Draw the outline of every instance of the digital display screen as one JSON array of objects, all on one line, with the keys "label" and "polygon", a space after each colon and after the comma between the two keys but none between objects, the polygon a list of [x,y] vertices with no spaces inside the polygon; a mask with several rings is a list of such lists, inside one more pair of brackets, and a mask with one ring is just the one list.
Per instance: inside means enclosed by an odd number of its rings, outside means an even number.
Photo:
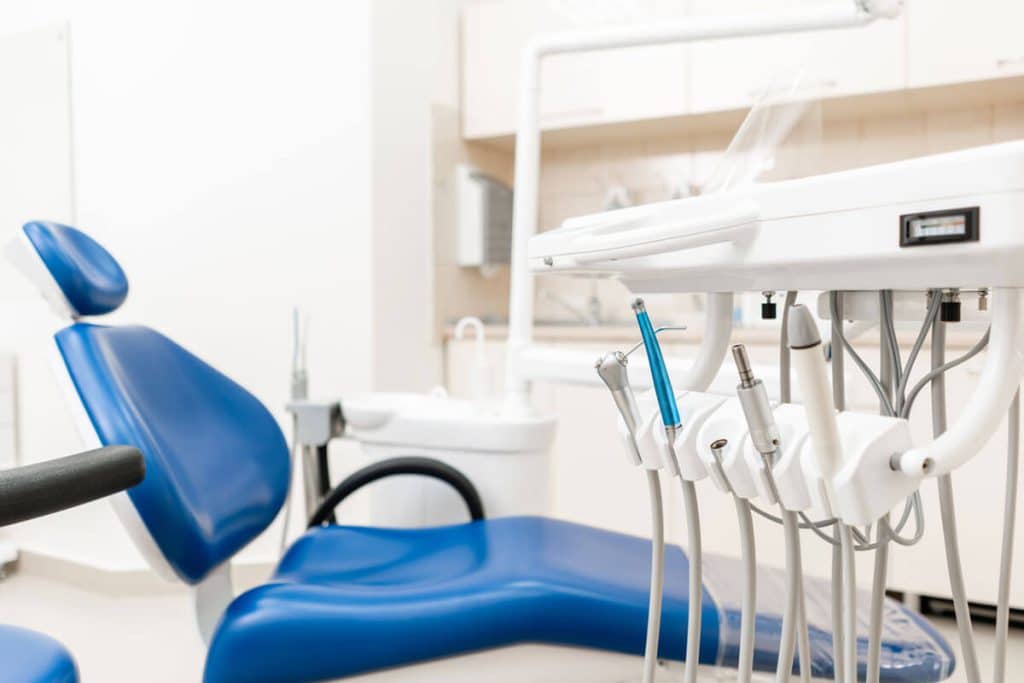
[{"label": "digital display screen", "polygon": [[908,238],[916,239],[940,236],[962,236],[967,234],[967,219],[965,215],[948,215],[950,216],[920,217],[912,219],[908,222]]},{"label": "digital display screen", "polygon": [[980,234],[980,207],[963,208],[907,214],[900,216],[900,247],[908,247],[948,243],[978,241]]}]

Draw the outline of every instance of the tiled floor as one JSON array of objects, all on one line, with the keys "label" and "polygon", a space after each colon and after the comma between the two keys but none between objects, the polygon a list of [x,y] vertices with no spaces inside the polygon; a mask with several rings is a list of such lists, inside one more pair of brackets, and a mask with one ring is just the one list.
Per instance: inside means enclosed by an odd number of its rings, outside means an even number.
[{"label": "tiled floor", "polygon": [[[0,620],[44,631],[61,640],[74,652],[82,673],[83,683],[124,683],[145,680],[149,683],[186,683],[200,680],[204,649],[194,625],[190,595],[184,589],[170,587],[163,593],[119,597],[91,592],[62,582],[21,574],[0,582]],[[1012,634],[1008,667],[1010,681],[1024,680],[1024,630]],[[983,677],[990,681],[992,668],[993,630],[991,626],[978,625],[977,630]],[[959,646],[954,622],[941,619],[935,623],[957,650],[959,662]],[[951,681],[962,683],[966,680],[960,668]],[[666,678],[676,680],[671,673]],[[144,680],[138,673],[145,672]]]}]

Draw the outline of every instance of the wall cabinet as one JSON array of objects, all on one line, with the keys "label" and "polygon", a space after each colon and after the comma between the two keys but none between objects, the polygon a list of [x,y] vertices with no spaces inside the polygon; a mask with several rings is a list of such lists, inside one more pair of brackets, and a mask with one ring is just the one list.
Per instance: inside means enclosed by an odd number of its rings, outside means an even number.
[{"label": "wall cabinet", "polygon": [[[684,111],[686,98],[686,47],[674,45],[546,57],[542,64],[540,118],[542,128],[553,129],[675,115]],[[547,0],[484,0],[467,6],[464,11],[462,47],[463,65],[463,133],[468,139],[507,135],[515,130],[518,105],[518,90],[522,49],[536,36],[571,29],[608,23],[611,19],[584,10],[575,12],[558,8],[564,4]],[[646,11],[615,18],[616,23],[684,16],[685,0],[663,0]]]},{"label": "wall cabinet", "polygon": [[1008,77],[1024,74],[1024,43],[1021,39],[1021,28],[1024,23],[1024,3],[1005,0],[974,0],[967,2],[952,0],[912,0],[908,8],[908,27],[909,80],[911,87],[930,86],[950,83]]},{"label": "wall cabinet", "polygon": [[[897,20],[877,22],[868,27],[697,43],[692,46],[690,113],[702,113],[750,107],[767,93],[778,92],[781,96],[792,92],[807,98],[832,97],[903,89],[906,81],[905,16]],[[791,0],[782,4],[776,0],[694,0],[692,9],[695,16],[761,13],[778,11],[780,4],[787,8],[810,7],[821,4],[821,0]]]},{"label": "wall cabinet", "polygon": [[[1019,38],[1019,27],[1024,24],[1024,3],[1001,0],[908,0],[905,14],[896,20],[881,20],[867,27],[681,45],[634,48],[608,52],[556,56],[545,60],[542,76],[541,128],[564,129],[746,109],[769,91],[788,90],[799,73],[797,92],[802,96],[827,98],[901,92],[907,89],[1024,76],[1024,45]],[[558,8],[568,5],[587,7],[588,3],[553,0],[480,0],[465,7],[463,17],[463,134],[468,140],[510,136],[515,132],[521,50],[531,38],[548,33],[604,23],[636,22],[690,16],[742,14],[832,3],[836,0],[658,0],[614,5],[642,7],[620,18],[588,16]]]}]

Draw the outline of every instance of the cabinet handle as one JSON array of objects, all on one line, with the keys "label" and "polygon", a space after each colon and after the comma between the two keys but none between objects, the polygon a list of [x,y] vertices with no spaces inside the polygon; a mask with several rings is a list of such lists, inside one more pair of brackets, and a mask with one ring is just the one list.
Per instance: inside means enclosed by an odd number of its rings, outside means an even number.
[{"label": "cabinet handle", "polygon": [[1024,65],[1024,57],[1015,57],[1013,58],[1005,58],[999,59],[996,63],[998,68],[1006,68],[1020,65]]}]

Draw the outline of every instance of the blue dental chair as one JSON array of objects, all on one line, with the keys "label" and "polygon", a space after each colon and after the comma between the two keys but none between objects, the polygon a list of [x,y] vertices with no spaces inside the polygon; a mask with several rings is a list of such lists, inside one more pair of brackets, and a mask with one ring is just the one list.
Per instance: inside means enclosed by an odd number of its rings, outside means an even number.
[{"label": "blue dental chair", "polygon": [[[522,643],[537,643],[642,655],[646,623],[650,545],[642,539],[545,518],[521,517],[482,520],[455,526],[408,530],[327,526],[313,527],[289,549],[270,581],[235,598],[224,594],[226,567],[232,556],[270,525],[285,500],[290,468],[288,447],[275,419],[250,393],[160,333],[146,327],[99,325],[79,319],[115,311],[128,295],[128,282],[120,266],[104,248],[78,230],[49,222],[27,223],[17,241],[15,262],[35,281],[53,308],[75,321],[54,336],[62,366],[97,444],[124,443],[137,447],[146,457],[146,481],[128,491],[132,512],[124,517],[131,534],[156,570],[198,587],[197,594],[219,594],[223,609],[205,610],[209,643],[205,682],[290,683],[330,680]],[[883,682],[940,681],[951,673],[954,660],[947,644],[922,619],[891,602],[886,609],[903,627],[888,630],[883,650]],[[668,548],[661,656],[677,660],[685,651],[687,561],[679,547]],[[718,590],[705,590],[701,663],[729,666],[735,664],[738,614]],[[774,671],[779,629],[778,614],[759,614],[756,665],[759,670]],[[831,676],[831,641],[827,630],[813,630],[814,676]]]}]

